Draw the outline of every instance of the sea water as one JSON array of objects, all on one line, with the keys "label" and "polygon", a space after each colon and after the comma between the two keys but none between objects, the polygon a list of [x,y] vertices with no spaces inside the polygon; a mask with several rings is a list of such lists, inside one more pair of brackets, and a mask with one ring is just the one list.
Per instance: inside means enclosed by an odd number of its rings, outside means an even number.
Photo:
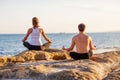
[{"label": "sea water", "polygon": [[[95,53],[95,54],[104,52],[109,51],[111,51],[120,50],[120,32],[108,32],[104,33],[86,33],[91,36],[93,41],[93,44],[96,45],[96,49],[97,48],[94,53]],[[24,47],[22,41],[22,40],[25,35],[26,34],[0,34],[0,56],[13,56],[20,53],[21,52],[25,50],[26,50],[28,49]],[[71,43],[72,37],[76,35],[78,33],[51,33],[46,35],[52,40],[52,44],[51,44],[50,48],[55,48],[60,49],[63,47],[61,46],[69,47]],[[46,42],[42,37],[42,42],[44,43]]]}]

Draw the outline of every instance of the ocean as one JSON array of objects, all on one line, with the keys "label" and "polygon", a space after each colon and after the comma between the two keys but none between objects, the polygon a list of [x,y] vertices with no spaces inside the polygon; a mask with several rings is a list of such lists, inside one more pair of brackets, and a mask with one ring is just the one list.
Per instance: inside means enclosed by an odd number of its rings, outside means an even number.
[{"label": "ocean", "polygon": [[[120,50],[120,32],[106,32],[102,33],[86,33],[91,36],[93,41],[93,44],[96,45],[96,49],[97,48],[94,52],[94,54],[96,54],[109,51],[113,51]],[[28,49],[24,47],[22,41],[22,40],[25,35],[26,34],[0,34],[0,56],[13,56],[20,53],[21,52],[25,50],[26,50]],[[51,44],[50,48],[54,48],[61,49],[62,47],[63,46],[68,47],[70,46],[72,37],[78,33],[50,33],[46,35],[52,40],[52,46]],[[45,43],[45,41],[42,37],[42,42]]]}]

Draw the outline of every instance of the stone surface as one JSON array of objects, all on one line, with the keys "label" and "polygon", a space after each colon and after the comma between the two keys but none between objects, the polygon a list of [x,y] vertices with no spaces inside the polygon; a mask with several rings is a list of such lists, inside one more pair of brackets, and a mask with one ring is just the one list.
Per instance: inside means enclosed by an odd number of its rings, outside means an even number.
[{"label": "stone surface", "polygon": [[95,54],[90,60],[86,59],[82,60],[74,60],[72,59],[68,56],[66,51],[55,49],[48,49],[50,50],[42,51],[34,51],[36,50],[28,51],[24,51],[21,53],[15,56],[9,57],[0,57],[0,64],[1,62],[0,69],[0,79],[28,79],[45,80],[120,80],[120,51],[115,51],[107,52],[99,54]]}]

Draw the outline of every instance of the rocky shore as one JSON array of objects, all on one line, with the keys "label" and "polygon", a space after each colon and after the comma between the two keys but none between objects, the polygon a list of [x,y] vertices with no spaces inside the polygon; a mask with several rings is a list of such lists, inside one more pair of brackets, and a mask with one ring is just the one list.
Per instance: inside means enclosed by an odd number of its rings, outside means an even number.
[{"label": "rocky shore", "polygon": [[0,57],[0,80],[9,79],[15,80],[16,79],[21,79],[28,80],[26,79],[33,80],[120,80],[120,51],[116,51],[106,52],[99,54],[94,54],[92,58],[88,60],[89,59],[79,60],[74,60],[68,55],[66,51],[55,49],[48,49],[50,50],[42,51],[37,51],[33,50],[29,51],[24,51],[20,53],[17,55],[9,57]]}]

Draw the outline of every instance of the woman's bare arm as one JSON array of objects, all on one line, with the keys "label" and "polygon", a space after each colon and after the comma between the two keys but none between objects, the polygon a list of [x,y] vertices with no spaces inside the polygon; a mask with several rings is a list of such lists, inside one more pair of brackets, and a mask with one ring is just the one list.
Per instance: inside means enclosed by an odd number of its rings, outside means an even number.
[{"label": "woman's bare arm", "polygon": [[41,27],[40,31],[45,40],[51,43],[52,42],[46,35],[43,29]]},{"label": "woman's bare arm", "polygon": [[25,42],[32,31],[32,28],[28,29],[28,30],[25,36],[22,40],[24,42]]}]

